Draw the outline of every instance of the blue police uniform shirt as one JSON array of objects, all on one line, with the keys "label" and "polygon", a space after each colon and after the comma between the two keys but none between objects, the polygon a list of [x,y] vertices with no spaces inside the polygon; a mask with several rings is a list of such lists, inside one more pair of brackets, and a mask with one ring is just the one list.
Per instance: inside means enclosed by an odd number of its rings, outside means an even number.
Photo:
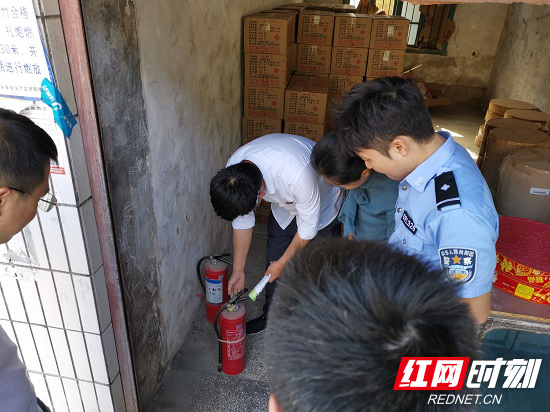
[{"label": "blue police uniform shirt", "polygon": [[385,175],[372,171],[366,182],[361,186],[355,189],[349,190],[338,216],[338,218],[343,225],[344,237],[352,234],[355,239],[387,242],[394,230],[395,221],[394,217],[398,183]]},{"label": "blue police uniform shirt", "polygon": [[460,294],[462,298],[472,298],[480,296],[491,290],[496,261],[496,250],[495,246],[498,236],[498,218],[488,186],[468,152],[452,138],[448,132],[437,132],[447,140],[427,159],[413,170],[399,185],[395,214],[395,231],[391,237],[389,243],[443,270],[449,280],[460,284]]}]

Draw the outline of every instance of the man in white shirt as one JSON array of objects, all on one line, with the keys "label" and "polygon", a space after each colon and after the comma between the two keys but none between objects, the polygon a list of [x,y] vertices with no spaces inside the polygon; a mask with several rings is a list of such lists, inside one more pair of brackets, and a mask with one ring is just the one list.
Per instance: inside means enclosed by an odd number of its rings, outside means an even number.
[{"label": "man in white shirt", "polygon": [[267,315],[276,284],[276,280],[292,256],[315,237],[339,237],[340,227],[337,216],[342,200],[341,190],[325,182],[311,166],[311,153],[315,143],[303,137],[284,134],[271,134],[259,138],[239,148],[228,161],[225,169],[220,170],[211,182],[210,191],[211,201],[217,215],[226,220],[232,221],[234,254],[233,272],[228,285],[230,294],[233,295],[244,288],[245,280],[244,268],[252,237],[252,229],[255,224],[254,209],[262,199],[271,203],[271,211],[268,223],[268,236],[266,257],[267,267],[265,275],[271,274],[271,278],[266,290],[266,302],[263,315],[247,323],[247,334],[257,333],[265,329]]},{"label": "man in white shirt", "polygon": [[[27,118],[11,111],[0,108],[0,243],[6,243],[35,217],[38,207],[45,211],[51,210],[56,202],[55,197],[49,194],[48,180],[51,160],[57,161],[57,150],[55,144],[47,133]],[[25,366],[18,357],[16,346],[0,326],[0,411],[21,412],[50,411],[36,397],[33,386],[27,375]]]}]

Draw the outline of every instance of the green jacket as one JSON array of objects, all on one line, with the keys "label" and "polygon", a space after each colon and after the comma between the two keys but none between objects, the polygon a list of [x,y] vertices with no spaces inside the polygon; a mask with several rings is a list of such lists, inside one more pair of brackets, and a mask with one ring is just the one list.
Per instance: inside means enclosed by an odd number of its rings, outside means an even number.
[{"label": "green jacket", "polygon": [[354,238],[362,240],[387,241],[393,232],[395,225],[395,206],[398,194],[398,186],[399,182],[393,180],[382,174],[373,171],[368,180],[360,187],[349,191],[339,213],[338,218],[344,225],[344,238],[351,234]]}]

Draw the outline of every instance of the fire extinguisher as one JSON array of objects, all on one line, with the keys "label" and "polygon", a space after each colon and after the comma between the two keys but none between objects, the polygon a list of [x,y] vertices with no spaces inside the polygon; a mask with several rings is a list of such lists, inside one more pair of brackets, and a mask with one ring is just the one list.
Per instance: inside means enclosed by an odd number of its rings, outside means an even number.
[{"label": "fire extinguisher", "polygon": [[222,371],[228,375],[235,375],[239,374],[244,370],[246,362],[245,352],[246,344],[246,311],[242,302],[248,299],[248,297],[241,297],[249,290],[245,289],[230,299],[228,303],[222,306],[218,311],[214,319],[214,327],[218,340],[218,372]]},{"label": "fire extinguisher", "polygon": [[[231,261],[223,258],[230,256],[229,252],[219,255],[202,257],[197,264],[197,275],[202,288],[206,297],[206,306],[207,318],[210,323],[213,323],[217,313],[224,304],[228,302],[228,265],[232,265]],[[205,269],[204,281],[201,273],[201,264],[206,260]]]}]

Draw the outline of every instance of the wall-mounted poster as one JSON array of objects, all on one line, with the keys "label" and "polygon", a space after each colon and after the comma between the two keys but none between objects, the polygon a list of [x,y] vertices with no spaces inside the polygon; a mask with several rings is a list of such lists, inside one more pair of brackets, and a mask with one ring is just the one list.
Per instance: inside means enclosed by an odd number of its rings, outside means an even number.
[{"label": "wall-mounted poster", "polygon": [[41,100],[41,83],[45,77],[53,82],[47,56],[42,41],[34,11],[32,0],[0,0],[0,95],[12,97],[17,97],[37,100]]}]

